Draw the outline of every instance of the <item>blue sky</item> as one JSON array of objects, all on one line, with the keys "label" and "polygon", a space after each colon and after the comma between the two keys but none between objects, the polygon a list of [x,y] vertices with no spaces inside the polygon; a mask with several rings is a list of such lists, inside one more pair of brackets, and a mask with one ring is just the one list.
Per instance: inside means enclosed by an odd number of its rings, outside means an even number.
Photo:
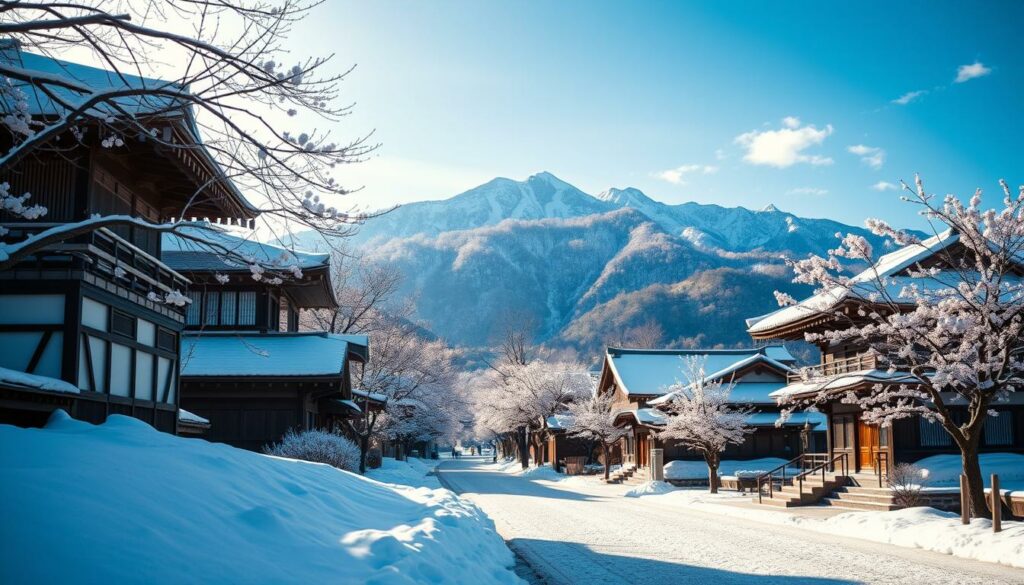
[{"label": "blue sky", "polygon": [[353,199],[364,207],[448,197],[498,175],[519,179],[545,169],[593,194],[609,187],[637,186],[656,199],[672,203],[694,201],[759,208],[771,202],[790,212],[860,224],[866,216],[880,216],[902,224],[917,224],[913,209],[880,182],[895,184],[919,171],[932,190],[968,195],[979,185],[995,200],[1000,176],[1014,185],[1024,182],[1024,157],[1019,141],[1024,132],[1024,52],[1017,37],[1024,12],[1022,2],[856,2],[613,3],[607,2],[331,1],[295,32],[336,53],[334,67],[358,65],[343,89],[357,107],[342,127],[351,134],[373,130],[381,146],[370,162],[344,169],[340,179],[366,188]]}]

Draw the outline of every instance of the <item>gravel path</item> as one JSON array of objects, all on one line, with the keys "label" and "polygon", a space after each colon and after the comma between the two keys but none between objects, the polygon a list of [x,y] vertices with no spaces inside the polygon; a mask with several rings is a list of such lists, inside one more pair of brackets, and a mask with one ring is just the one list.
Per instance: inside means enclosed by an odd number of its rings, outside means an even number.
[{"label": "gravel path", "polygon": [[1024,571],[935,553],[822,534],[678,507],[661,508],[644,501],[620,496],[626,489],[579,479],[570,481],[571,487],[495,471],[479,460],[445,461],[437,472],[444,484],[474,501],[494,520],[499,533],[546,583],[588,585],[626,583],[790,584],[910,583],[919,584],[1024,584]]}]

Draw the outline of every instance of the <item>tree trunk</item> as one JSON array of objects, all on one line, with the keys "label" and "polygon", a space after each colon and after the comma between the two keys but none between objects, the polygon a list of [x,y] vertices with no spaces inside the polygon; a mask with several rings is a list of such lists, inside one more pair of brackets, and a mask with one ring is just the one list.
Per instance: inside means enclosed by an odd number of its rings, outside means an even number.
[{"label": "tree trunk", "polygon": [[528,432],[526,427],[521,427],[519,431],[519,452],[522,469],[528,469],[529,465],[529,455]]},{"label": "tree trunk", "polygon": [[976,445],[973,448],[961,449],[962,462],[963,470],[967,479],[967,489],[973,517],[990,518],[991,514],[987,506],[984,490],[982,473]]},{"label": "tree trunk", "polygon": [[713,457],[705,457],[705,460],[708,466],[709,474],[709,479],[710,493],[717,494],[719,485],[718,476],[718,472],[719,462],[717,458]]},{"label": "tree trunk", "polygon": [[369,435],[362,436],[360,435],[358,444],[360,451],[360,455],[359,474],[366,474],[367,464],[367,457],[369,445]]},{"label": "tree trunk", "polygon": [[543,442],[540,437],[540,432],[531,434],[531,443],[533,444],[536,466],[540,466],[545,463],[545,459],[543,449]]},{"label": "tree trunk", "polygon": [[610,450],[607,444],[602,443],[602,447],[604,463],[604,478],[606,481],[610,479]]}]

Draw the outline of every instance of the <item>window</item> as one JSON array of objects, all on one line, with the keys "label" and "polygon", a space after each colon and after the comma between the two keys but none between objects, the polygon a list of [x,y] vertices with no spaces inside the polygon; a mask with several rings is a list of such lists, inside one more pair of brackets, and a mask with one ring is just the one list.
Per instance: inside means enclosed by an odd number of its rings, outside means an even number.
[{"label": "window", "polygon": [[219,303],[220,297],[219,293],[213,292],[214,293],[208,292],[205,295],[205,306],[203,324],[206,325],[216,325],[219,311]]},{"label": "window", "polygon": [[256,318],[256,293],[252,291],[239,292],[238,300],[239,306],[239,314],[238,325],[254,325]]},{"label": "window", "polygon": [[236,325],[236,316],[237,292],[220,292],[221,300],[220,325]]},{"label": "window", "polygon": [[990,446],[1003,445],[1013,445],[1013,425],[1012,412],[1006,411],[996,411],[997,416],[988,416],[984,424],[984,434],[985,444]]},{"label": "window", "polygon": [[923,447],[939,447],[950,446],[952,443],[951,438],[939,423],[928,420],[919,416],[919,423],[920,445]]},{"label": "window", "polygon": [[188,305],[187,314],[186,316],[188,325],[200,325],[200,315],[202,300],[202,293],[195,291],[189,291],[188,296],[192,302]]},{"label": "window", "polygon": [[833,438],[834,448],[839,449],[852,449],[854,446],[854,433],[855,425],[853,415],[840,415],[838,416],[833,416]]},{"label": "window", "polygon": [[166,351],[175,352],[176,350],[176,335],[171,331],[161,327],[158,332],[157,345],[158,348]]},{"label": "window", "polygon": [[131,315],[122,311],[116,310],[111,311],[111,322],[110,329],[113,333],[133,339],[137,336],[135,329],[136,323],[136,319]]}]

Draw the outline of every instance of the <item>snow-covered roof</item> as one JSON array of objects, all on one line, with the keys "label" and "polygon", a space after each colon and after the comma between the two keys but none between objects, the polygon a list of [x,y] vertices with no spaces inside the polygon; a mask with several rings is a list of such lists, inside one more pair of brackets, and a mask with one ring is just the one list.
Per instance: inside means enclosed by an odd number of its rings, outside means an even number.
[{"label": "snow-covered roof", "polygon": [[201,425],[209,425],[210,421],[185,409],[179,408],[178,413],[178,422]]},{"label": "snow-covered roof", "polygon": [[[818,412],[810,412],[804,411],[792,413],[781,425],[784,426],[803,426],[808,423],[813,428],[826,425],[827,418],[825,414]],[[775,426],[780,417],[780,413],[776,412],[760,412],[753,413],[746,418],[746,423],[752,426]]]},{"label": "snow-covered roof", "polygon": [[387,402],[387,396],[383,394],[370,392],[365,391],[361,389],[353,389],[351,394],[358,396],[382,403]]},{"label": "snow-covered roof", "polygon": [[823,391],[840,391],[864,383],[885,383],[890,384],[913,383],[919,381],[916,377],[904,372],[889,372],[885,370],[871,369],[864,369],[819,380],[812,380],[793,383],[771,393],[771,397],[779,402],[802,396],[816,394]]},{"label": "snow-covered roof", "polygon": [[182,339],[182,364],[181,375],[191,377],[212,377],[217,376],[250,377],[331,376],[341,374],[357,339],[362,338],[365,344],[365,336],[344,336],[319,332],[305,333],[204,332],[199,334],[186,333]]},{"label": "snow-covered roof", "polygon": [[634,418],[639,424],[656,425],[664,425],[667,421],[667,415],[661,411],[653,408],[640,408],[635,410],[631,409],[624,409],[613,412],[613,418],[618,418],[624,415]]},{"label": "snow-covered roof", "polygon": [[605,359],[622,390],[628,394],[661,395],[667,393],[670,387],[683,381],[683,359],[693,355],[702,360],[708,380],[723,379],[728,381],[730,374],[753,364],[764,363],[785,372],[790,371],[795,359],[784,346],[768,346],[760,348],[736,349],[654,350],[609,348]]},{"label": "snow-covered roof", "polygon": [[352,409],[355,413],[362,413],[362,409],[352,400],[342,399],[344,400],[339,400],[340,403],[348,408]]},{"label": "snow-covered roof", "polygon": [[[938,252],[959,241],[959,235],[947,230],[947,231],[927,239],[918,244],[912,244],[880,257],[874,267],[868,268],[851,279],[851,288],[837,288],[816,294],[794,305],[783,308],[768,314],[746,320],[749,334],[756,335],[815,316],[838,305],[842,301],[851,298],[863,298],[878,291],[877,280],[891,278],[895,275],[925,260]],[[891,287],[896,294],[904,283],[896,283]],[[922,279],[911,279],[918,282]]]},{"label": "snow-covered roof", "polygon": [[207,243],[199,242],[170,233],[162,234],[162,262],[179,271],[249,271],[249,264],[240,260],[249,259],[262,265],[279,266],[284,270],[294,265],[303,270],[329,266],[330,254],[291,250],[271,244],[260,242],[232,233],[224,227],[212,223],[205,226],[184,227],[179,230],[189,236],[201,239]]},{"label": "snow-covered roof", "polygon": [[80,394],[80,389],[72,384],[60,379],[23,372],[16,370],[0,367],[0,385],[42,391],[54,392],[72,394]]},{"label": "snow-covered roof", "polygon": [[[168,81],[115,72],[18,50],[10,46],[11,41],[6,39],[5,56],[15,56],[10,66],[23,68],[37,79],[60,80],[71,85],[76,85],[86,90],[85,96],[90,97],[94,92],[126,89],[181,90],[180,86]],[[174,109],[179,116],[186,103],[172,96],[147,94],[117,97],[113,102],[117,105],[99,104],[90,113],[121,116],[119,109],[134,115],[162,114]],[[30,114],[34,116],[59,116],[66,112],[66,108],[54,102],[52,98],[25,82],[13,81],[14,85],[24,91]],[[76,104],[83,102],[83,93],[55,84],[46,85],[61,101]]]},{"label": "snow-covered roof", "polygon": [[[188,93],[189,89],[174,82],[130,74],[127,69],[117,72],[22,51],[16,39],[0,39],[0,59],[4,60],[6,68],[18,69],[36,82],[32,83],[12,79],[12,84],[24,93],[28,114],[35,118],[53,118],[65,116],[74,108],[104,92],[129,90],[150,90],[145,94],[123,95],[99,102],[85,111],[86,115],[102,119],[109,117],[119,118],[126,115],[141,117],[161,117],[171,120],[181,120],[183,127],[197,145],[202,146],[202,140],[190,100],[173,95],[157,95],[151,92],[159,90]],[[220,181],[236,205],[249,217],[254,217],[261,211],[247,200],[232,180],[225,179]],[[214,169],[214,175],[225,176],[221,166],[207,148],[190,149]],[[7,111],[14,111],[13,104],[7,103],[10,93],[4,92],[0,97],[0,107]],[[37,85],[44,85],[53,97],[39,89]]]},{"label": "snow-covered roof", "polygon": [[565,430],[570,426],[573,420],[572,415],[566,414],[557,414],[547,417],[546,422],[547,428],[553,430]]}]

